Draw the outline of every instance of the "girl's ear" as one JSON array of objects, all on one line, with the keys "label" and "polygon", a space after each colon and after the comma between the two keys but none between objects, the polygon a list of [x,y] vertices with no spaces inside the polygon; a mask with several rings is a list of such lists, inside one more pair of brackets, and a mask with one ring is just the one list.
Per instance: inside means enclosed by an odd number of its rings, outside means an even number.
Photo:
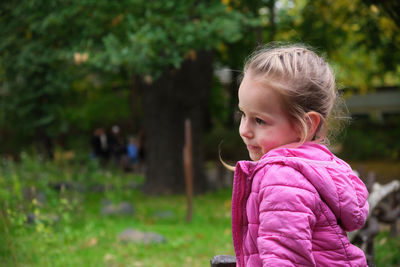
[{"label": "girl's ear", "polygon": [[321,117],[319,113],[312,111],[305,114],[308,128],[309,131],[308,132],[307,140],[313,140],[316,138],[316,134],[320,127],[321,119]]}]

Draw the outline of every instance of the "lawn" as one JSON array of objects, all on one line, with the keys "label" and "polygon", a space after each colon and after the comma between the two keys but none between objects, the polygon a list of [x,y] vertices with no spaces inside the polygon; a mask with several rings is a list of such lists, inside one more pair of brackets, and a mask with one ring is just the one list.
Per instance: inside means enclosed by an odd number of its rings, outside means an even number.
[{"label": "lawn", "polygon": [[[219,254],[233,254],[230,225],[230,200],[231,188],[195,197],[193,202],[194,208],[192,222],[185,222],[186,212],[186,196],[180,195],[155,197],[142,195],[136,185],[140,185],[143,177],[131,174],[123,174],[117,171],[103,170],[95,166],[77,169],[66,166],[57,166],[47,163],[40,164],[27,157],[21,164],[3,163],[0,179],[1,195],[0,240],[0,266],[209,266],[210,257]],[[126,229],[157,233],[165,238],[163,243],[147,244],[121,241],[117,236]],[[114,203],[124,202],[131,204],[134,211],[126,215],[102,215],[101,211],[106,201]],[[29,193],[33,187],[38,197],[30,199]],[[61,189],[54,185],[62,181],[68,185]],[[27,223],[27,214],[35,218],[33,223]]]},{"label": "lawn", "polygon": [[[194,206],[192,222],[185,222],[186,212],[186,200],[183,195],[163,196],[146,196],[140,192],[139,187],[143,180],[142,175],[124,174],[116,170],[106,170],[93,163],[72,165],[63,163],[47,163],[25,156],[19,164],[8,161],[2,161],[0,176],[0,266],[210,266],[209,259],[218,254],[227,254],[234,255],[231,238],[230,217],[230,207],[231,189],[227,188],[194,197]],[[400,266],[400,238],[390,238],[386,232],[382,232],[376,239],[376,258],[377,266]],[[148,244],[122,241],[119,236],[125,229],[132,229],[147,233],[152,232],[165,238],[164,242]],[[129,203],[133,209],[126,215],[103,215],[102,210],[107,203],[122,203]],[[58,186],[63,181],[64,186]]]},{"label": "lawn", "polygon": [[[194,198],[194,214],[192,223],[185,223],[185,200],[184,196],[160,197],[145,197],[132,191],[129,203],[134,203],[136,210],[134,216],[109,216],[99,215],[101,199],[100,194],[93,194],[89,196],[70,214],[53,225],[28,225],[14,229],[10,229],[6,244],[2,243],[0,259],[7,266],[17,265],[26,266],[208,266],[210,258],[216,254],[233,254],[231,240],[229,191],[221,192]],[[125,243],[117,239],[118,235],[127,228],[131,228],[146,232],[154,232],[160,234],[166,238],[166,242],[158,244],[145,244]],[[169,211],[169,217],[161,218],[156,215],[158,211]]]}]

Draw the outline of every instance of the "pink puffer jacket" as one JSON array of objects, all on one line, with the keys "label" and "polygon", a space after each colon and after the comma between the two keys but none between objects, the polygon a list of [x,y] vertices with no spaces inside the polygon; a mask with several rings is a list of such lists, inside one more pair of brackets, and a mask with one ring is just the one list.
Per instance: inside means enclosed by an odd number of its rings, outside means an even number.
[{"label": "pink puffer jacket", "polygon": [[232,226],[234,247],[237,259],[237,266],[367,266],[365,257],[361,249],[351,244],[347,238],[346,231],[352,231],[362,227],[367,217],[369,207],[367,202],[368,192],[362,181],[354,174],[349,165],[332,154],[325,146],[314,143],[306,143],[298,148],[278,148],[269,152],[256,162],[246,161],[240,161],[236,166],[233,189],[232,206]]}]

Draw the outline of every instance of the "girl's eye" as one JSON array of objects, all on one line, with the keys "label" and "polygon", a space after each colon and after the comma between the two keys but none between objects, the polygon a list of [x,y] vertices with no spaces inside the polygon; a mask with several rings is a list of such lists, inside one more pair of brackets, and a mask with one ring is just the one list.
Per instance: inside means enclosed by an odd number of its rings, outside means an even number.
[{"label": "girl's eye", "polygon": [[255,118],[256,123],[260,125],[265,124],[265,121],[259,118]]}]

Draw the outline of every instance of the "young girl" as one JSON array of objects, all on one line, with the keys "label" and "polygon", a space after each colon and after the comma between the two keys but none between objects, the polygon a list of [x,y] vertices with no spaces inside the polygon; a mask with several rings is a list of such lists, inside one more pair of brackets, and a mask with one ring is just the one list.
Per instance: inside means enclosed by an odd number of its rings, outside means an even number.
[{"label": "young girl", "polygon": [[333,71],[327,63],[313,52],[302,46],[287,46],[262,49],[255,53],[245,65],[243,78],[238,93],[241,118],[239,132],[248,150],[251,161],[239,161],[235,168],[232,203],[232,222],[233,240],[238,266],[367,266],[363,251],[350,243],[346,235],[346,231],[352,231],[362,227],[367,217],[369,207],[367,202],[368,192],[362,181],[357,177],[348,164],[335,156],[322,144],[326,137],[327,120],[332,110],[337,96]]}]

